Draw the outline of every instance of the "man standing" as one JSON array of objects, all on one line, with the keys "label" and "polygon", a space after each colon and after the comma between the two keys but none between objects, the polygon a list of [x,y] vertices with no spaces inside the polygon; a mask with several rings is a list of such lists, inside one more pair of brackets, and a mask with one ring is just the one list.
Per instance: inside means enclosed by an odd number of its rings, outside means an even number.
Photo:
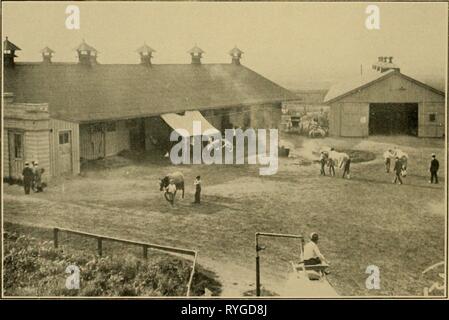
[{"label": "man standing", "polygon": [[331,176],[335,176],[335,162],[333,158],[329,157],[327,163],[328,163],[329,171],[329,175]]},{"label": "man standing", "polygon": [[402,163],[398,156],[395,159],[395,163],[394,167],[395,177],[393,181],[394,185],[395,184],[397,180],[401,186],[402,183],[401,174],[401,173],[403,169]]},{"label": "man standing", "polygon": [[390,172],[391,158],[395,157],[394,156],[393,150],[389,149],[388,150],[384,152],[383,157],[384,157],[385,169],[386,173],[388,173]]},{"label": "man standing", "polygon": [[196,204],[200,204],[201,187],[201,183],[200,176],[197,176],[194,182],[195,190],[195,199],[194,203]]},{"label": "man standing", "polygon": [[33,181],[34,176],[33,171],[29,166],[29,162],[25,162],[25,166],[22,172],[25,195],[30,193],[31,185]]},{"label": "man standing", "polygon": [[347,178],[350,179],[350,167],[351,159],[349,157],[345,160],[344,164],[344,168],[342,169],[344,169],[343,173],[342,178],[345,178],[345,174]]},{"label": "man standing", "polygon": [[439,169],[439,162],[436,158],[436,156],[433,152],[432,157],[432,159],[430,165],[431,178],[429,182],[429,183],[433,183],[438,184],[438,178],[437,173]]},{"label": "man standing", "polygon": [[42,182],[42,175],[44,170],[38,167],[38,161],[35,161],[33,162],[34,166],[33,170],[34,174],[34,184],[35,192],[41,192],[43,191]]},{"label": "man standing", "polygon": [[325,151],[321,151],[320,158],[320,164],[321,166],[320,175],[325,176],[325,167],[328,157],[327,153]]}]

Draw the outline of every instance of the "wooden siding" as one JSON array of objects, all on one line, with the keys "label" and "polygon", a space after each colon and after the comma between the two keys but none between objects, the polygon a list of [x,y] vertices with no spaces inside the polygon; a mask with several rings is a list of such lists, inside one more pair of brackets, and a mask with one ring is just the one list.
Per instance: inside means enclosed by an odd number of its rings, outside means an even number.
[{"label": "wooden siding", "polygon": [[[38,161],[40,167],[44,169],[43,180],[47,179],[51,174],[50,167],[49,144],[49,121],[48,104],[42,104],[12,103],[10,101],[4,100],[3,143],[3,173],[5,178],[21,179],[22,170],[25,162]],[[22,138],[22,156],[19,158],[15,158],[14,151],[14,134],[20,134]]]},{"label": "wooden siding", "polygon": [[329,118],[329,135],[334,136],[340,136],[341,132],[341,104],[339,103],[335,103],[330,107]]},{"label": "wooden siding", "polygon": [[91,131],[91,124],[81,124],[79,127],[79,136],[80,146],[79,144],[80,152],[80,158],[83,160],[94,160],[105,156],[104,151],[104,132],[96,132],[95,142],[93,142],[94,137]]},{"label": "wooden siding", "polygon": [[[128,150],[130,147],[129,129],[127,124],[127,120],[119,120],[121,121],[107,122],[109,123],[102,122],[91,124],[84,124],[80,125],[80,155],[83,160],[92,160],[115,155],[124,150]],[[115,130],[113,131],[108,129],[111,125],[115,125]],[[90,130],[94,125],[98,130],[94,131]]]},{"label": "wooden siding", "polygon": [[[423,137],[442,137],[445,130],[445,97],[414,82],[404,78],[397,74],[395,74],[390,77],[371,85],[352,94],[330,103],[330,126],[329,131],[330,135],[339,136],[364,136],[368,135],[369,119],[367,112],[369,112],[369,103],[418,103],[419,107],[418,128],[418,136]],[[428,121],[428,113],[436,113],[436,121],[432,122]],[[368,119],[364,125],[360,123],[360,118],[366,114]],[[356,112],[355,108],[362,108]]]},{"label": "wooden siding", "polygon": [[25,159],[31,163],[33,161],[38,161],[40,167],[44,169],[43,180],[48,180],[49,177],[51,177],[50,148],[49,141],[50,133],[49,129],[44,131],[25,131],[25,140],[24,144],[25,148]]},{"label": "wooden siding", "polygon": [[8,178],[10,174],[9,170],[10,166],[10,162],[9,143],[9,137],[8,130],[4,129],[3,128],[2,142],[1,140],[3,151],[3,176]]},{"label": "wooden siding", "polygon": [[[445,106],[444,102],[438,103],[427,102],[423,102],[418,104],[418,137],[443,137],[445,133]],[[435,115],[435,121],[430,121],[430,117],[431,113]]]},{"label": "wooden siding", "polygon": [[71,141],[72,163],[72,174],[75,175],[80,173],[80,145],[79,124],[74,122],[67,121],[55,119],[51,119],[50,122],[51,133],[50,136],[50,159],[52,171],[52,176],[57,176],[61,175],[60,168],[60,157],[58,153],[59,139],[59,133],[63,131],[67,131],[71,132]]},{"label": "wooden siding", "polygon": [[344,137],[364,137],[368,136],[369,120],[369,104],[365,103],[346,103],[341,106],[341,114],[345,115],[341,117],[341,124],[340,135]]},{"label": "wooden siding", "polygon": [[105,130],[105,150],[106,156],[111,156],[115,155],[124,150],[128,150],[130,147],[130,143],[129,130],[126,125],[126,121],[115,121],[115,131],[111,131]]}]

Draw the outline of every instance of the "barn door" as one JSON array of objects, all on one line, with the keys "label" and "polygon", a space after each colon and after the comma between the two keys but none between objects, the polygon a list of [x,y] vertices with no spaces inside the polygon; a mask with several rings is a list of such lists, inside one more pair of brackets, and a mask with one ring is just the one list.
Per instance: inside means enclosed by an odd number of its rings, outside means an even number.
[{"label": "barn door", "polygon": [[57,165],[59,174],[70,173],[72,172],[72,142],[71,131],[61,131],[59,132],[58,155],[58,161]]},{"label": "barn door", "polygon": [[10,159],[9,163],[10,167],[10,171],[9,173],[11,177],[18,180],[21,176],[24,164],[24,136],[23,132],[9,131],[8,135],[9,137],[9,153]]}]

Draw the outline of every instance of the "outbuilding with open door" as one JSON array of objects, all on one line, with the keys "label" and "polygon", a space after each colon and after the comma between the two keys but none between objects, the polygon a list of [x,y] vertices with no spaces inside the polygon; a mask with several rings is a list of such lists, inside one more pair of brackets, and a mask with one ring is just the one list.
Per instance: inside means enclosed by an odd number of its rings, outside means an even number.
[{"label": "outbuilding with open door", "polygon": [[330,135],[348,137],[365,137],[369,135],[409,135],[421,137],[443,137],[445,132],[445,96],[443,92],[401,73],[398,68],[392,68],[351,82],[347,82],[335,85],[328,91],[324,102],[330,106],[329,131]]}]

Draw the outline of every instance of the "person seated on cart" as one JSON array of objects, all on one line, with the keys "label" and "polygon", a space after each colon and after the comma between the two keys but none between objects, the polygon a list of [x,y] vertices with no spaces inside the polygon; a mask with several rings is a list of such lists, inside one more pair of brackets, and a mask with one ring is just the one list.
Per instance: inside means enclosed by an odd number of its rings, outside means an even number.
[{"label": "person seated on cart", "polygon": [[328,267],[329,263],[321,253],[317,244],[318,243],[319,237],[317,233],[313,232],[310,236],[310,240],[304,247],[303,258],[305,267],[308,269],[314,269],[314,267],[306,267],[309,266],[315,266],[319,269],[322,269],[326,273],[325,269]]}]

